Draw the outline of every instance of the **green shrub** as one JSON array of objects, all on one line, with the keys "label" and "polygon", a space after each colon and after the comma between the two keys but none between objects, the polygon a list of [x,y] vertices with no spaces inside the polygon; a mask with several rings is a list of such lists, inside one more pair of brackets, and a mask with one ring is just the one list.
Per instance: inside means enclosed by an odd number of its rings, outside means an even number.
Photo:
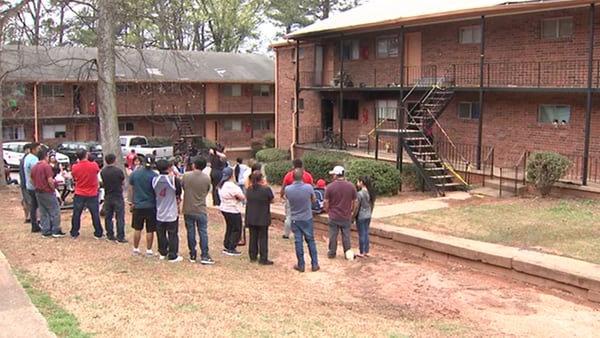
[{"label": "green shrub", "polygon": [[286,173],[291,170],[292,166],[292,162],[289,160],[279,160],[281,161],[270,162],[266,164],[264,168],[268,181],[272,184],[281,184]]},{"label": "green shrub", "polygon": [[540,151],[532,154],[527,160],[526,173],[527,181],[533,184],[543,196],[548,195],[553,184],[565,175],[572,163],[568,158],[554,152],[546,151]]},{"label": "green shrub", "polygon": [[174,142],[173,141],[171,137],[166,137],[150,136],[152,137],[147,137],[148,143],[150,146],[157,147],[172,146]]},{"label": "green shrub", "polygon": [[262,149],[256,153],[256,160],[260,162],[269,163],[278,161],[289,160],[290,156],[288,151],[284,149],[272,148]]},{"label": "green shrub", "polygon": [[403,186],[403,191],[405,190],[409,191],[410,190],[418,190],[422,189],[423,184],[422,179],[418,173],[417,168],[414,163],[403,163],[402,169],[401,182]]},{"label": "green shrub", "polygon": [[268,133],[264,135],[264,144],[266,148],[274,148],[275,146],[275,135],[272,133]]},{"label": "green shrub", "polygon": [[347,179],[353,183],[356,183],[358,177],[364,175],[370,176],[373,180],[375,189],[377,196],[388,195],[396,195],[398,192],[401,180],[400,173],[394,166],[388,163],[371,159],[358,159],[351,162],[346,172]]},{"label": "green shrub", "polygon": [[264,149],[264,141],[261,139],[256,138],[251,140],[251,157],[254,158],[256,157],[257,152],[263,149]]},{"label": "green shrub", "polygon": [[346,169],[354,158],[348,153],[332,151],[313,151],[305,154],[302,158],[304,164],[304,168],[311,173],[315,181],[322,178],[328,181],[330,180],[329,172],[335,165],[343,165]]}]

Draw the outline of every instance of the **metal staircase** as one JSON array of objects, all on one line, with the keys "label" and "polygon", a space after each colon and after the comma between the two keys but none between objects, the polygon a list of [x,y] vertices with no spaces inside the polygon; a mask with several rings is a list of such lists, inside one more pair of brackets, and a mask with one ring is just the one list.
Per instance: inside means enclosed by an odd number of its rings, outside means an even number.
[{"label": "metal staircase", "polygon": [[[437,119],[441,115],[452,99],[454,95],[453,91],[436,85],[431,87],[421,98],[418,103],[407,114],[406,128],[400,137],[404,140],[402,143],[405,150],[415,165],[426,186],[433,192],[440,196],[444,196],[447,190],[467,189],[468,184],[454,169],[451,164],[440,157],[436,151],[428,132],[436,124],[439,126]],[[445,132],[442,134],[447,136]]]},{"label": "metal staircase", "polygon": [[188,116],[177,115],[174,121],[176,125],[179,135],[180,138],[186,135],[190,135],[194,134],[192,127],[192,119]]}]

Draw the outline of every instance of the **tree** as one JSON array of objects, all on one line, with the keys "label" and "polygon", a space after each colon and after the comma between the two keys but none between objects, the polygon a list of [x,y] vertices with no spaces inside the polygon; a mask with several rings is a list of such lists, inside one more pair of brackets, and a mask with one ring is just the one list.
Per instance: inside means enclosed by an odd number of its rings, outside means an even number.
[{"label": "tree", "polygon": [[[10,20],[20,12],[24,6],[26,6],[30,0],[23,0],[14,6],[11,6],[5,1],[0,2],[0,97],[2,98],[2,102],[0,102],[0,130],[2,130],[3,121],[4,105],[4,99],[1,94],[3,93],[3,83],[5,76],[5,72],[3,68],[2,61],[2,47],[3,43],[2,39],[5,27],[8,21]],[[4,161],[0,167],[0,189],[6,188]],[[3,159],[2,144],[2,138],[0,138],[0,153]]]},{"label": "tree", "polygon": [[277,26],[283,29],[284,34],[289,34],[294,30],[311,24],[316,21],[328,18],[332,11],[344,11],[357,6],[360,4],[360,0],[271,0],[266,12],[266,16]]},{"label": "tree", "polygon": [[116,154],[120,164],[122,162],[122,156],[118,156],[121,152],[119,137],[118,122],[116,104],[115,61],[115,38],[116,28],[114,24],[114,19],[116,11],[115,3],[119,0],[98,0],[98,55],[97,59],[98,67],[98,75],[97,106],[100,119],[100,127],[103,150],[106,155],[111,153]]}]

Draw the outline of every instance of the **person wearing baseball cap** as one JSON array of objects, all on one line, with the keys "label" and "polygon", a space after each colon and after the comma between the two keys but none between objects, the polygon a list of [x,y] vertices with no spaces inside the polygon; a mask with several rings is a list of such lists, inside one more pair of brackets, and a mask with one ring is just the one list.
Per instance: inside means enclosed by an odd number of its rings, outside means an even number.
[{"label": "person wearing baseball cap", "polygon": [[329,230],[329,245],[328,258],[332,259],[336,257],[337,251],[337,243],[338,233],[341,229],[342,235],[342,241],[344,253],[348,252],[351,248],[350,235],[350,229],[354,212],[358,205],[357,192],[353,184],[347,181],[344,176],[346,171],[343,166],[335,166],[329,173],[332,177],[332,182],[325,188],[324,210],[328,212],[329,222],[328,220]]}]

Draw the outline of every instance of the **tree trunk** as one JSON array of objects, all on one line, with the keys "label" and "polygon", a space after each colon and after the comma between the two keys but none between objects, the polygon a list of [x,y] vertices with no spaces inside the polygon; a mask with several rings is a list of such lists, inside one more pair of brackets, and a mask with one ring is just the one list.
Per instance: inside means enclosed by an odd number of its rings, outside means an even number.
[{"label": "tree trunk", "polygon": [[98,5],[98,52],[97,59],[98,65],[97,112],[99,115],[102,147],[104,155],[112,153],[116,155],[119,164],[123,165],[123,158],[120,146],[116,102],[115,67],[115,37],[116,29],[114,25],[116,13],[115,0],[99,0]]}]

